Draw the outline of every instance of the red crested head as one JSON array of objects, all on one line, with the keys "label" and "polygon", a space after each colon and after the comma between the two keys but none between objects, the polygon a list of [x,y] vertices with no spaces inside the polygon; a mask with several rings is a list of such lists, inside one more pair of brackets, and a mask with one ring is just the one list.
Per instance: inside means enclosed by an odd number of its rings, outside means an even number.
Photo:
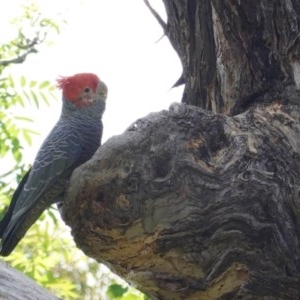
[{"label": "red crested head", "polygon": [[99,80],[98,76],[92,73],[80,73],[69,77],[61,77],[57,80],[57,84],[58,88],[62,89],[62,92],[65,99],[69,101],[73,102],[78,106],[82,106],[80,103],[85,92],[89,91],[89,90],[95,93],[100,80]]}]

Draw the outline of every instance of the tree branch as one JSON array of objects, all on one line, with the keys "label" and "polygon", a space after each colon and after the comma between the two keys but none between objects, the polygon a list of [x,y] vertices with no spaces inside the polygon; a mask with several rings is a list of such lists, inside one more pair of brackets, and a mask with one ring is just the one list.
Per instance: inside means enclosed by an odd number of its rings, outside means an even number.
[{"label": "tree branch", "polygon": [[214,114],[196,107],[180,104],[173,104],[169,111],[163,111],[139,120],[121,135],[110,139],[100,147],[93,159],[77,169],[73,174],[65,201],[66,218],[78,247],[88,255],[110,266],[112,270],[135,285],[154,299],[206,299],[204,295],[211,295],[209,299],[238,296],[242,299],[258,299],[262,295],[276,295],[284,299],[298,299],[300,295],[299,283],[300,273],[299,267],[300,257],[299,245],[300,211],[299,197],[300,185],[300,106],[283,106],[279,104],[260,106],[234,118]]},{"label": "tree branch", "polygon": [[144,0],[144,2],[152,14],[163,29],[166,34],[167,29],[167,25],[160,16],[153,8],[150,4],[148,0]]},{"label": "tree branch", "polygon": [[58,300],[58,298],[45,289],[40,286],[32,280],[21,273],[5,264],[4,262],[0,261],[0,299],[7,299],[22,300],[26,299],[37,300]]},{"label": "tree branch", "polygon": [[21,55],[15,58],[7,60],[4,60],[0,61],[0,66],[4,66],[3,67],[7,66],[11,64],[19,64],[24,62],[29,54],[32,53],[36,53],[38,52],[35,48],[31,48],[25,52]]}]

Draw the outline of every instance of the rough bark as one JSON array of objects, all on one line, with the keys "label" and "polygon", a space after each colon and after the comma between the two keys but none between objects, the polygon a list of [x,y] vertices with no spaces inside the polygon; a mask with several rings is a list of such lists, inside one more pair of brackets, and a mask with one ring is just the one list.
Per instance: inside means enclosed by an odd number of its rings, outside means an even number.
[{"label": "rough bark", "polygon": [[117,273],[131,282],[154,299],[217,299],[229,294],[254,296],[246,299],[259,299],[259,296],[276,295],[283,299],[299,299],[300,254],[299,249],[299,219],[300,137],[299,108],[275,104],[254,109],[233,118],[214,114],[204,110],[182,104],[174,104],[170,109],[139,120],[123,134],[112,138],[101,147],[92,160],[74,172],[66,203],[66,216],[77,244],[87,255],[107,264]]},{"label": "rough bark", "polygon": [[32,280],[27,277],[23,274],[5,264],[4,262],[0,261],[0,299],[5,300],[58,300],[58,298],[45,289],[40,286]]},{"label": "rough bark", "polygon": [[184,79],[186,84],[182,104],[174,104],[169,110],[150,115],[137,121],[121,135],[111,138],[98,150],[93,159],[75,171],[71,179],[65,202],[66,221],[71,227],[76,243],[86,254],[111,267],[115,272],[134,284],[153,299],[300,299],[300,253],[299,249],[300,191],[300,122],[299,93],[300,83],[299,44],[300,4],[295,0],[284,1],[192,0],[163,0],[168,16],[167,24],[160,22],[182,62]]},{"label": "rough bark", "polygon": [[277,98],[284,100],[293,100],[286,92],[287,87],[293,90],[299,87],[300,66],[299,61],[300,52],[299,27],[300,3],[296,0],[281,1],[277,0],[242,1],[238,0],[190,0],[186,1],[178,0],[171,1],[163,0],[168,16],[168,23],[165,31],[171,43],[181,59],[184,79],[186,84],[183,97],[183,102],[218,112],[235,114],[244,110],[251,104],[261,102],[270,102]]}]

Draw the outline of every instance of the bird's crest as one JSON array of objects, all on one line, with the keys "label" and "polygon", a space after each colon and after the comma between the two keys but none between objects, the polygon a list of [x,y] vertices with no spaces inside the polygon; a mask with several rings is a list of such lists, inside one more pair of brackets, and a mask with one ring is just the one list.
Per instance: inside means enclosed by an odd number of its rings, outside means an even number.
[{"label": "bird's crest", "polygon": [[61,89],[66,100],[72,101],[73,102],[77,102],[80,94],[84,88],[89,88],[96,92],[96,89],[98,84],[100,80],[99,80],[98,76],[92,73],[80,73],[69,77],[61,77],[57,79],[57,87]]}]

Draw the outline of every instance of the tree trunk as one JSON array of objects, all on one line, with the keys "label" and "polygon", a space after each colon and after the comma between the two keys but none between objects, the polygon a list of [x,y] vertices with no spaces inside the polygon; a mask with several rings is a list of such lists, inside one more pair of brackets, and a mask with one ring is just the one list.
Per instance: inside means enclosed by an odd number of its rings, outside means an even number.
[{"label": "tree trunk", "polygon": [[58,300],[58,298],[45,289],[40,286],[31,279],[14,269],[5,264],[4,262],[0,261],[0,299],[3,300]]},{"label": "tree trunk", "polygon": [[182,61],[185,86],[182,104],[174,104],[169,109],[138,120],[121,135],[112,138],[99,148],[93,159],[74,171],[65,201],[66,222],[70,225],[77,245],[88,255],[104,263],[153,299],[300,299],[300,254],[299,247],[300,231],[300,119],[299,94],[300,83],[299,44],[300,4],[295,0],[282,1],[194,0],[164,0],[168,17],[165,32]]},{"label": "tree trunk", "polygon": [[257,1],[247,0],[190,0],[186,1],[178,0],[163,0],[168,16],[168,23],[165,31],[182,62],[184,79],[186,84],[183,98],[183,102],[211,110],[218,113],[238,113],[245,110],[251,104],[263,102],[271,102],[278,98],[282,100],[292,100],[299,92],[294,90],[300,87],[299,40],[299,23],[300,3],[296,0],[283,1],[279,0],[261,0]]}]

